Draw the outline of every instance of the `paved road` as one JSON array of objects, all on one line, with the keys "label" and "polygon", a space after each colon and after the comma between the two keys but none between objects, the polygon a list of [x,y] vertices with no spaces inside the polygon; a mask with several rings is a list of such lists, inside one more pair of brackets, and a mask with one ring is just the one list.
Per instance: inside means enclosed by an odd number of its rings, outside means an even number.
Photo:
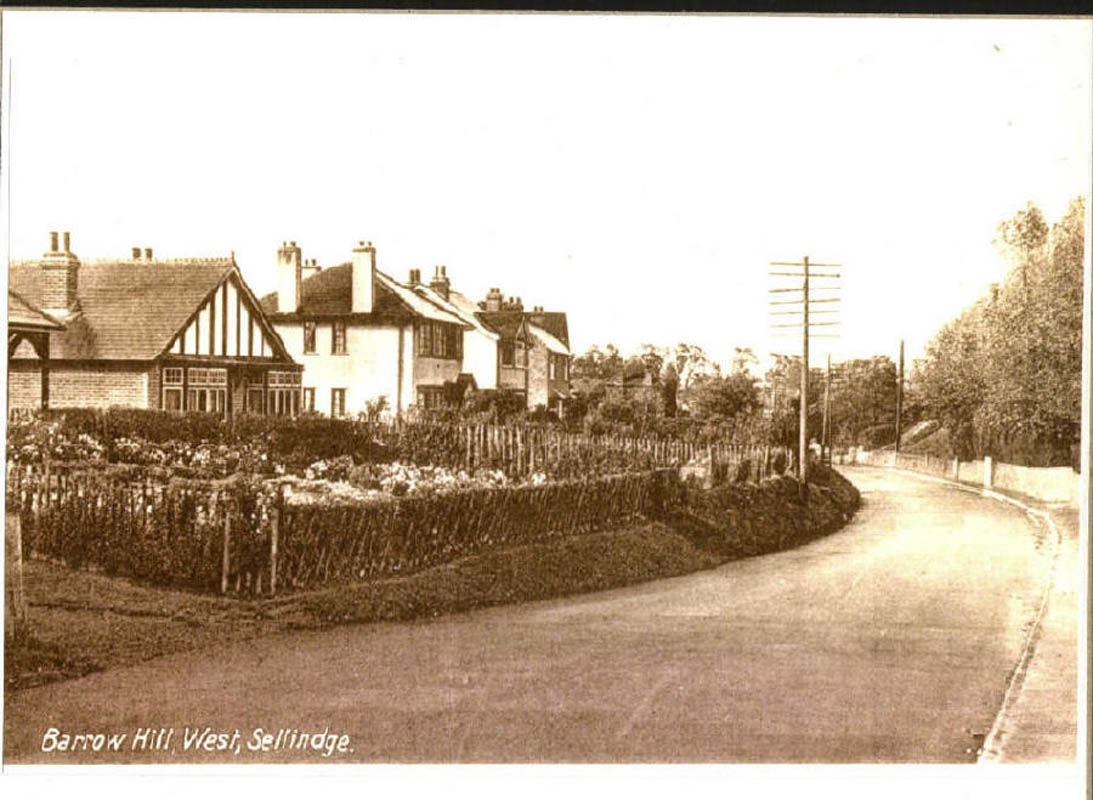
[{"label": "paved road", "polygon": [[[67,756],[40,752],[43,733],[51,725],[67,733],[133,730],[137,727],[174,727],[173,753],[79,753],[77,760],[322,760],[307,751],[253,753],[245,749],[253,728],[324,730],[348,734],[351,751],[332,760],[389,761],[968,762],[993,722],[1044,585],[1043,541],[1027,517],[1012,507],[904,474],[849,467],[845,472],[863,491],[864,507],[845,530],[792,551],[734,562],[712,571],[583,597],[487,610],[431,622],[360,626],[278,635],[223,649],[165,657],[141,665],[17,693],[7,702],[4,753],[9,761],[63,761]],[[241,731],[239,756],[181,751],[184,727]]]}]

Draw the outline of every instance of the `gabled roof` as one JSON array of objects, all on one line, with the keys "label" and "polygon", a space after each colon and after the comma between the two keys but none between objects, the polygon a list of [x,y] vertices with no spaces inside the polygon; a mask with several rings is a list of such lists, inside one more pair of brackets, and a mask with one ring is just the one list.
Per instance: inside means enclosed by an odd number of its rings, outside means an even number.
[{"label": "gabled roof", "polygon": [[13,291],[9,289],[8,296],[8,329],[58,330],[63,329],[64,325]]},{"label": "gabled roof", "polygon": [[[301,287],[300,315],[322,316],[351,315],[380,320],[418,317],[462,325],[463,321],[452,313],[447,312],[435,304],[417,295],[413,290],[376,269],[375,289],[372,312],[368,315],[357,315],[352,313],[352,264],[349,262],[326,268],[303,280]],[[272,292],[261,299],[262,309],[275,320],[284,315],[277,310],[278,292]]]},{"label": "gabled roof", "polygon": [[413,290],[447,312],[457,317],[463,323],[464,327],[472,329],[491,339],[495,340],[499,338],[498,334],[489,329],[476,315],[478,309],[476,305],[463,295],[450,289],[447,301],[441,295],[430,287],[423,284],[417,284],[413,286]]},{"label": "gabled roof", "polygon": [[[76,312],[64,320],[66,327],[51,338],[51,356],[57,359],[152,360],[166,349],[174,336],[211,292],[232,273],[239,273],[233,257],[147,261],[120,261],[98,260],[79,265]],[[38,261],[17,261],[10,264],[9,286],[31,304],[42,306],[42,271]],[[239,274],[240,285],[246,286]]]},{"label": "gabled roof", "polygon": [[515,339],[523,341],[526,337],[525,314],[521,311],[479,311],[476,315],[478,319],[492,330],[499,334],[502,339]]},{"label": "gabled roof", "polygon": [[566,346],[554,336],[542,328],[534,324],[529,322],[528,329],[534,337],[538,339],[546,346],[549,351],[557,354],[569,356],[570,352]]},{"label": "gabled roof", "polygon": [[569,343],[567,317],[565,312],[531,312],[530,317],[533,323],[550,334],[565,345],[568,349]]}]

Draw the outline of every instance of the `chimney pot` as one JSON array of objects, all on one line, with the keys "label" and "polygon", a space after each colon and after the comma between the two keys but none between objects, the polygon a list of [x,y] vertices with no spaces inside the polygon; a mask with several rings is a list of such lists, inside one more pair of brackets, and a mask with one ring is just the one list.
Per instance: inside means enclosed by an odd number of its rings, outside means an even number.
[{"label": "chimney pot", "polygon": [[58,233],[54,231],[50,233],[50,248],[51,252],[58,252]]},{"label": "chimney pot", "polygon": [[133,260],[140,260],[141,254],[141,248],[137,247],[131,247],[132,257]]},{"label": "chimney pot", "polygon": [[295,247],[296,245],[296,241],[291,241],[290,239],[290,245],[291,247]]},{"label": "chimney pot", "polygon": [[65,253],[70,253],[70,232],[63,232],[63,247]]},{"label": "chimney pot", "polygon": [[152,248],[145,248],[144,253],[144,258],[149,261],[153,260],[153,252]]}]

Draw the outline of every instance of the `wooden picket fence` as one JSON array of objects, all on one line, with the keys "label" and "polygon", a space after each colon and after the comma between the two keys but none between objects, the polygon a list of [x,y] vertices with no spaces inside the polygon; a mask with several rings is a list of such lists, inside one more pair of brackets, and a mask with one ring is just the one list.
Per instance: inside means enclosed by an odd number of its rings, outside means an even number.
[{"label": "wooden picket fence", "polygon": [[634,437],[610,434],[594,435],[540,427],[490,424],[456,425],[426,421],[375,427],[375,436],[401,457],[418,464],[434,464],[471,471],[483,468],[500,470],[510,477],[525,477],[539,472],[556,479],[678,467],[697,460],[712,460],[733,473],[745,462],[752,467],[752,480],[762,480],[775,474],[774,466],[780,461],[789,472],[796,469],[795,452],[792,448],[726,443],[705,444],[660,437]]}]

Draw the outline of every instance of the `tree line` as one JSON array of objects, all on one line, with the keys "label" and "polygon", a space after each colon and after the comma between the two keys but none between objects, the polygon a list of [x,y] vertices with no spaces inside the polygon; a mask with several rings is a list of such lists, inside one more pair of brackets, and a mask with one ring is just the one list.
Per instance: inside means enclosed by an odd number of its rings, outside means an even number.
[{"label": "tree line", "polygon": [[939,331],[928,346],[925,359],[915,365],[910,385],[923,413],[939,420],[948,431],[953,454],[963,459],[990,455],[1010,463],[1034,466],[1078,465],[1080,439],[1082,272],[1085,206],[1082,198],[1072,201],[1063,217],[1050,226],[1039,208],[1032,203],[999,225],[996,244],[1010,265],[1004,280]]}]

